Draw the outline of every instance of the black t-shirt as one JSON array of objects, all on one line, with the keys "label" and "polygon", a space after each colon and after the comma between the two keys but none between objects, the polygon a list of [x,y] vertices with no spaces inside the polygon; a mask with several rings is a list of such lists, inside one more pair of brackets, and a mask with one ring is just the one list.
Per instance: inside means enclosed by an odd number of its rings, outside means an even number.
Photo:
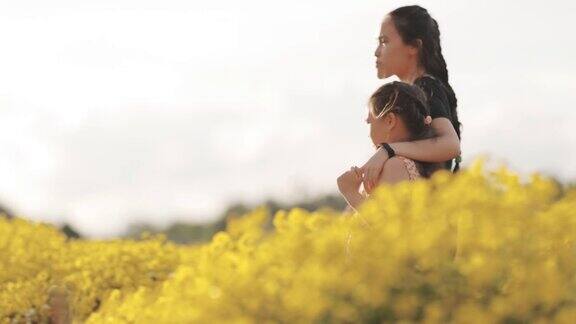
[{"label": "black t-shirt", "polygon": [[[455,123],[452,117],[447,91],[443,83],[432,76],[424,75],[415,80],[414,84],[424,91],[427,97],[427,101],[432,119],[443,117],[448,118],[455,127],[456,127]],[[452,159],[444,162],[444,167],[449,170],[452,170]]]}]

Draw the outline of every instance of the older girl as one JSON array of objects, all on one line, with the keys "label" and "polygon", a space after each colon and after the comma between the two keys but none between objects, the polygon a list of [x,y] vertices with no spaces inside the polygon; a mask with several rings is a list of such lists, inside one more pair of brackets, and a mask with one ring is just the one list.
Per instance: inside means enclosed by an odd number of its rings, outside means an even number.
[{"label": "older girl", "polygon": [[357,171],[362,174],[364,187],[368,194],[373,190],[384,167],[387,160],[394,154],[420,161],[433,162],[443,162],[444,168],[452,170],[452,159],[456,158],[454,173],[459,169],[460,155],[460,124],[456,110],[457,100],[454,92],[448,81],[448,71],[442,52],[440,44],[440,34],[437,22],[429,14],[425,8],[415,5],[401,7],[389,13],[382,22],[380,30],[379,44],[375,52],[378,78],[382,79],[395,75],[403,82],[416,85],[425,92],[432,120],[431,127],[437,133],[435,137],[422,140],[389,139],[385,142],[390,145],[381,148]]}]

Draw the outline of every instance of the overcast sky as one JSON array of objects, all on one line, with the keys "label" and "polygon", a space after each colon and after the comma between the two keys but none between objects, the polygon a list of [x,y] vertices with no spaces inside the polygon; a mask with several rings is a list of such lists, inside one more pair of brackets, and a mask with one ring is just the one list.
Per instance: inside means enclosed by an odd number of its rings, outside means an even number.
[{"label": "overcast sky", "polygon": [[[352,165],[362,165],[373,153],[365,119],[367,97],[386,80],[376,79],[374,51],[382,17],[389,11],[410,1],[146,1],[142,0],[72,1],[4,1],[0,3],[0,201],[26,218],[56,223],[69,222],[83,233],[99,238],[120,234],[130,222],[138,219],[160,225],[178,220],[207,221],[233,201],[259,202],[267,198],[288,199],[336,191],[336,177]],[[576,180],[576,103],[576,48],[572,22],[576,17],[576,4],[571,1],[421,1],[439,23],[452,86],[458,95],[464,165],[482,153],[521,172],[539,171],[568,180]]]}]

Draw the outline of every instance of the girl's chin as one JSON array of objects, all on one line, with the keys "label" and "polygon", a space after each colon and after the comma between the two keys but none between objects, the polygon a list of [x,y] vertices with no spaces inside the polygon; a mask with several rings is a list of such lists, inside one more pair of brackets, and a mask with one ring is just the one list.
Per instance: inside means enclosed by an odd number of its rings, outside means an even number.
[{"label": "girl's chin", "polygon": [[378,71],[377,74],[378,79],[386,79],[387,77],[385,73],[381,72]]}]

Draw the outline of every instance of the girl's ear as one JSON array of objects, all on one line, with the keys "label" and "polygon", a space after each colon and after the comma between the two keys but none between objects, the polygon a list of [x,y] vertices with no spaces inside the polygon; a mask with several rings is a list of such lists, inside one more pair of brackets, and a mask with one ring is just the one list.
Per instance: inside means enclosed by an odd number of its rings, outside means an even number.
[{"label": "girl's ear", "polygon": [[396,114],[394,112],[390,112],[387,117],[386,124],[389,128],[390,129],[394,128],[394,127],[398,121],[397,118],[398,118]]},{"label": "girl's ear", "polygon": [[415,55],[417,55],[422,47],[423,45],[423,44],[422,40],[418,38],[414,42],[410,47],[410,54]]}]

